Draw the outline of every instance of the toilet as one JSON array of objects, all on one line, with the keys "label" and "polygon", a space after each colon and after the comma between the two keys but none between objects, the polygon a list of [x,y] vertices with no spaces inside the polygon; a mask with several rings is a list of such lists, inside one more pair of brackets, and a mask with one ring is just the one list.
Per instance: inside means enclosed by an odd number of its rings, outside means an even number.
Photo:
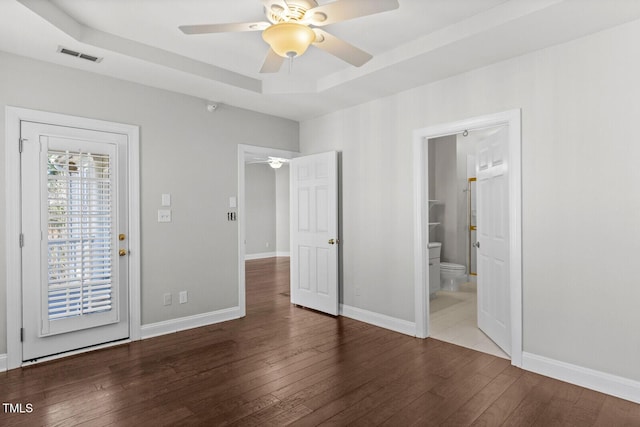
[{"label": "toilet", "polygon": [[452,263],[444,262],[440,262],[440,269],[441,289],[449,291],[458,291],[461,285],[466,279],[466,267],[463,265]]}]

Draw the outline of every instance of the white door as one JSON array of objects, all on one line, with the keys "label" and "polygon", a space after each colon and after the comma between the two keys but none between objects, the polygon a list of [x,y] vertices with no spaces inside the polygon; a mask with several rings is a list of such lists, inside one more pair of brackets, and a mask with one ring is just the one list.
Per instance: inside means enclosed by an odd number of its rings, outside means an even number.
[{"label": "white door", "polygon": [[489,136],[477,145],[477,261],[478,327],[509,355],[511,354],[509,262],[508,167],[508,128],[504,127],[497,132]]},{"label": "white door", "polygon": [[338,315],[338,187],[337,152],[329,152],[291,159],[291,178],[291,249],[291,303],[334,315]]},{"label": "white door", "polygon": [[22,233],[23,237],[22,258],[22,318],[23,362],[39,358],[129,337],[127,221],[126,135],[29,122],[21,122],[22,152],[21,157]]}]

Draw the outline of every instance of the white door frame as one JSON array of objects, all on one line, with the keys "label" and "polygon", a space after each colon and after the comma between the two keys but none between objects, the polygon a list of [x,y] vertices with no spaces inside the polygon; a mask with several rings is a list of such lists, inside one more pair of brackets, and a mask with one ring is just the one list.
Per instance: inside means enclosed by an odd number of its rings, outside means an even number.
[{"label": "white door frame", "polygon": [[[21,232],[21,219],[20,158],[19,145],[21,120],[123,134],[128,136],[127,150],[128,166],[129,239],[128,243],[130,252],[129,267],[129,279],[130,341],[141,339],[140,276],[140,209],[139,172],[139,126],[123,124],[16,107],[7,106],[5,111],[6,125],[5,139],[6,215],[6,240],[5,245],[7,270],[6,274],[7,352],[7,369],[13,369],[22,366],[22,347],[20,339],[20,329],[22,324],[21,277],[21,254],[19,243],[19,236]],[[55,357],[40,359],[47,360]],[[76,353],[71,352],[64,355]]]},{"label": "white door frame", "polygon": [[416,337],[425,338],[429,336],[429,305],[428,301],[429,277],[429,268],[427,260],[428,228],[428,140],[435,138],[484,128],[507,125],[509,134],[509,203],[510,293],[511,336],[512,348],[511,361],[514,366],[522,366],[522,213],[521,204],[522,200],[521,173],[521,113],[520,108],[508,111],[476,117],[455,122],[437,125],[415,130],[413,134],[414,205],[414,269]]},{"label": "white door frame", "polygon": [[286,159],[290,159],[300,156],[299,152],[290,151],[266,147],[242,144],[238,144],[238,193],[237,197],[238,239],[238,297],[239,317],[246,317],[246,287],[245,264],[245,249],[246,229],[245,206],[245,168],[246,160],[245,158],[248,153],[266,157],[271,156]]}]

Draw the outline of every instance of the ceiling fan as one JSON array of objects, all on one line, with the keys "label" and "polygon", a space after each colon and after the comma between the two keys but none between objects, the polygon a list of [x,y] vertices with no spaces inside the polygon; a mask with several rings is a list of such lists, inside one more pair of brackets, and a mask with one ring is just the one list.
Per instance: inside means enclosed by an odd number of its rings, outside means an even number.
[{"label": "ceiling fan", "polygon": [[332,35],[318,27],[321,27],[338,22],[392,10],[399,7],[398,0],[337,0],[320,6],[315,0],[262,0],[266,17],[269,22],[258,22],[194,25],[183,25],[178,28],[185,34],[202,34],[230,32],[262,31],[262,37],[271,46],[259,73],[274,73],[279,71],[284,61],[302,55],[311,44],[357,67],[361,66],[371,59],[372,55]]},{"label": "ceiling fan", "polygon": [[258,164],[263,163],[268,164],[271,168],[275,169],[279,169],[283,164],[290,162],[290,160],[288,159],[270,156],[266,158],[261,158],[255,157],[251,160],[246,163],[251,164]]}]

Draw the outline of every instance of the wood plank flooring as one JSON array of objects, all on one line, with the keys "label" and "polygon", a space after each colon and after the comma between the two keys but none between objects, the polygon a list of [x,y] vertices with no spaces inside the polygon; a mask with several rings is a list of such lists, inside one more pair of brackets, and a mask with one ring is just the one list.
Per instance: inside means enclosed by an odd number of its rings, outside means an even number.
[{"label": "wood plank flooring", "polygon": [[453,426],[640,426],[640,405],[514,368],[507,360],[432,339],[420,340],[345,318],[334,318],[289,304],[289,258],[272,258],[247,262],[247,316],[241,319],[154,338],[45,363],[0,374],[0,402],[15,404],[32,404],[33,412],[26,414],[0,413],[0,426],[66,426],[79,425],[102,426],[224,425],[239,426],[325,425],[386,426],[434,425]]}]

